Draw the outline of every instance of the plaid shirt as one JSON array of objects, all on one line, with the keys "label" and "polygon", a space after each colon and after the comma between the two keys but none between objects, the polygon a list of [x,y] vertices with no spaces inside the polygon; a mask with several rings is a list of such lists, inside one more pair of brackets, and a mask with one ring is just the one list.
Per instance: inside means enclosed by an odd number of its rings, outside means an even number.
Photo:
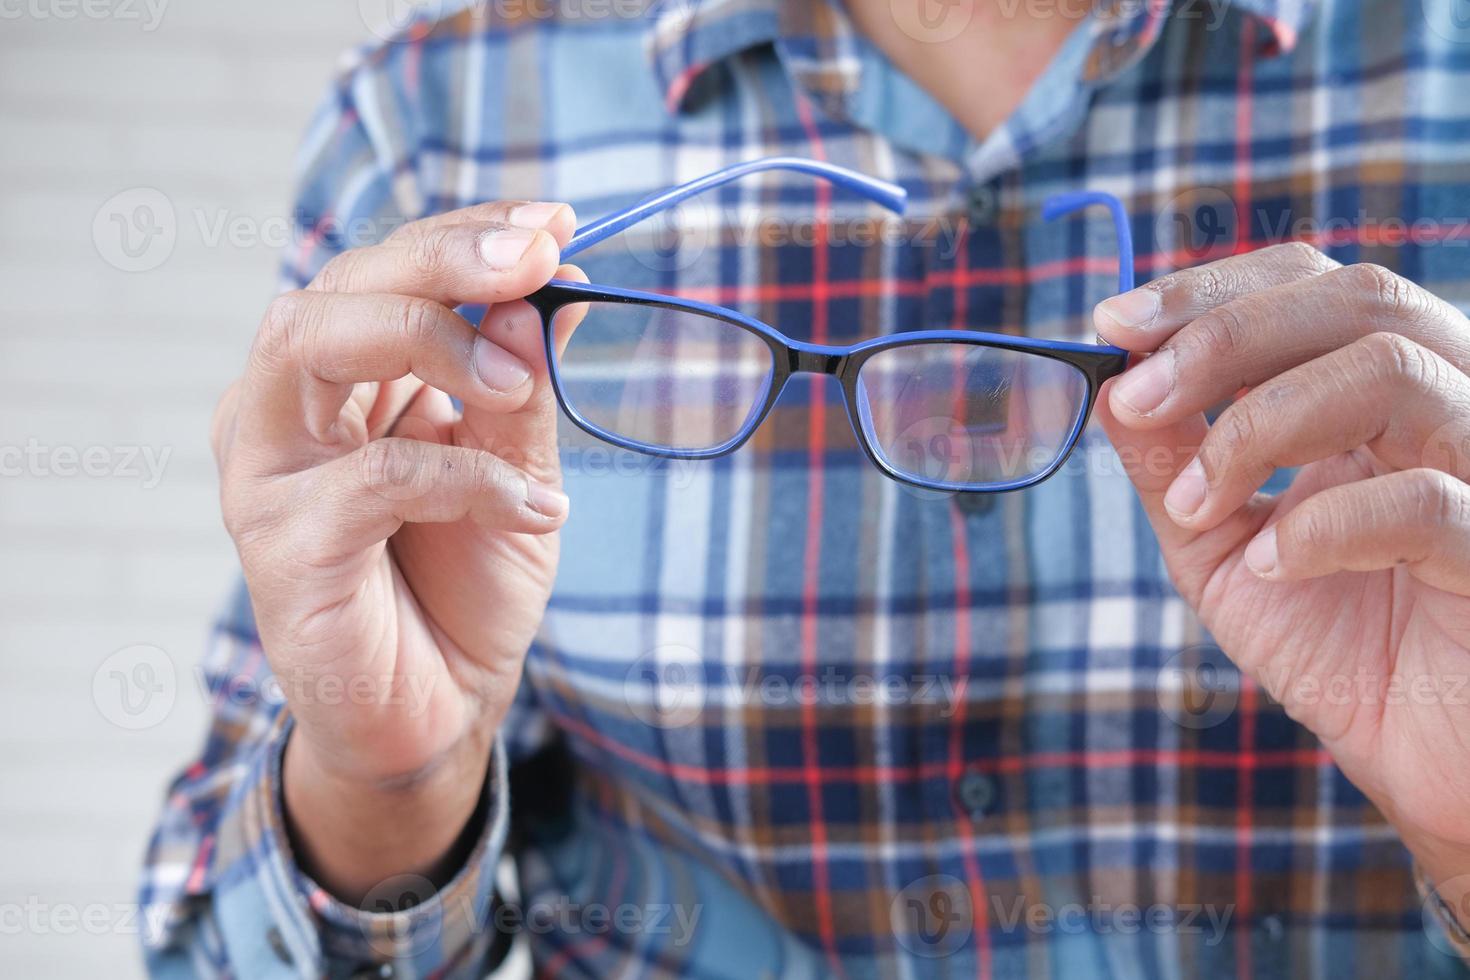
[{"label": "plaid shirt", "polygon": [[[345,908],[296,869],[282,825],[277,768],[289,728],[242,595],[220,627],[205,667],[217,700],[204,754],[175,782],[147,860],[148,956],[157,976],[344,975],[390,962],[395,977],[481,976],[501,955],[508,934],[544,975],[605,976],[1429,976],[1462,971],[1452,930],[1392,830],[1305,731],[1228,664],[1169,585],[1155,540],[1115,457],[1092,432],[1062,474],[1028,492],[972,502],[907,490],[877,474],[855,446],[833,384],[796,382],[750,446],[717,462],[667,463],[615,451],[564,426],[564,462],[573,505],[557,588],[493,763],[483,838],[465,870],[433,900],[399,913]],[[908,218],[886,216],[804,179],[779,175],[738,183],[586,256],[593,282],[670,291],[738,307],[801,339],[841,343],[892,331],[951,326],[1079,339],[1113,281],[1116,247],[1104,213],[1043,225],[1038,204],[1053,192],[1110,190],[1131,208],[1141,278],[1289,238],[1309,239],[1344,262],[1377,261],[1470,309],[1470,33],[1448,0],[1312,4],[1304,0],[1121,4],[1089,15],[1010,121],[980,144],[858,34],[835,2],[685,1],[633,16],[617,4],[499,4],[426,23],[354,60],[309,134],[288,286],[304,285],[334,253],[383,236],[394,222],[497,198],[570,200],[584,218],[732,162],[774,153],[819,157],[902,183],[912,195]]]}]

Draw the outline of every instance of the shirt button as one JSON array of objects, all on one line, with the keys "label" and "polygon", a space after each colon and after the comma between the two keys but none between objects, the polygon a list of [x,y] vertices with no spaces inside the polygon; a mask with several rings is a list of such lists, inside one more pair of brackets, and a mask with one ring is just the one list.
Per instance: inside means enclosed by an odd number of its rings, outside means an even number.
[{"label": "shirt button", "polygon": [[278,927],[271,926],[266,935],[267,942],[275,955],[284,965],[290,966],[294,964],[294,959]]},{"label": "shirt button", "polygon": [[974,821],[981,819],[993,808],[997,793],[994,781],[983,773],[971,770],[961,777],[956,786],[956,797],[960,805]]},{"label": "shirt button", "polygon": [[996,495],[991,493],[958,493],[955,497],[955,504],[961,513],[970,516],[983,516],[989,514],[994,508]]},{"label": "shirt button", "polygon": [[392,980],[396,975],[396,971],[392,964],[383,964],[366,966],[353,975],[353,980]]},{"label": "shirt button", "polygon": [[1280,916],[1272,914],[1263,918],[1262,925],[1264,931],[1267,938],[1272,941],[1278,941],[1284,936],[1284,925]]},{"label": "shirt button", "polygon": [[997,196],[993,187],[987,184],[977,184],[969,188],[967,195],[967,206],[970,219],[977,224],[990,224],[996,220],[998,208]]}]

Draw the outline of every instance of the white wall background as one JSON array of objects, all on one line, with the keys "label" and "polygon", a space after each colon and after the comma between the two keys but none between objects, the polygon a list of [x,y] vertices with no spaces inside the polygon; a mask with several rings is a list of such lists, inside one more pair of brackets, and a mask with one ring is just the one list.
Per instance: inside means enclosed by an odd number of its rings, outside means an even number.
[{"label": "white wall background", "polygon": [[[221,219],[242,219],[241,228],[279,232],[290,210],[294,147],[343,50],[364,40],[406,0],[0,0],[0,626],[0,975],[11,977],[133,977],[142,973],[131,909],[141,854],[167,778],[199,744],[205,714],[194,672],[210,617],[233,580],[235,556],[219,522],[207,429],[214,400],[241,365],[257,320],[274,289],[277,254],[270,246],[211,243],[207,232]],[[136,187],[160,190],[176,212],[177,246],[162,266],[147,272],[120,272],[119,232],[104,205]],[[176,669],[176,698],[161,721],[136,732],[118,724],[150,718],[126,715],[110,655],[138,643],[159,648]],[[169,454],[161,483],[126,471],[133,451]],[[66,473],[88,449],[92,476]],[[120,199],[128,215],[137,195]]]}]

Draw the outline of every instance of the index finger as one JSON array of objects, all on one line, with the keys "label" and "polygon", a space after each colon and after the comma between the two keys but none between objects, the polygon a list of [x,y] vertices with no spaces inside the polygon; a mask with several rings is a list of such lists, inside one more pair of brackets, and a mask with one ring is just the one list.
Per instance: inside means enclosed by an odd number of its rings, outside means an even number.
[{"label": "index finger", "polygon": [[417,238],[428,232],[456,224],[490,223],[547,231],[556,240],[559,247],[564,248],[575,232],[576,216],[570,205],[558,202],[520,201],[496,201],[480,203],[466,208],[431,215],[398,228],[385,241]]},{"label": "index finger", "polygon": [[493,304],[523,298],[549,281],[559,263],[560,247],[550,232],[491,221],[446,224],[392,237],[381,244],[345,252],[330,261],[306,289],[311,292],[399,295],[427,299],[449,308],[469,302]]},{"label": "index finger", "polygon": [[1290,242],[1165,275],[1133,290],[1100,303],[1094,310],[1094,327],[1108,343],[1135,352],[1152,352],[1186,325],[1210,311],[1252,293],[1315,278],[1340,267],[1340,263],[1302,242]]}]

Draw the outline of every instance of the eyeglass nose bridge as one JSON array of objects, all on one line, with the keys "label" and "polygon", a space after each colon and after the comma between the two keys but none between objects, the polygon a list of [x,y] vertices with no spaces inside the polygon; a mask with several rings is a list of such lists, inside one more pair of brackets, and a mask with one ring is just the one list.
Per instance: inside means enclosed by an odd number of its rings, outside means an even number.
[{"label": "eyeglass nose bridge", "polygon": [[837,376],[841,373],[848,354],[841,348],[792,341],[787,347],[788,367],[790,374],[807,373]]}]

